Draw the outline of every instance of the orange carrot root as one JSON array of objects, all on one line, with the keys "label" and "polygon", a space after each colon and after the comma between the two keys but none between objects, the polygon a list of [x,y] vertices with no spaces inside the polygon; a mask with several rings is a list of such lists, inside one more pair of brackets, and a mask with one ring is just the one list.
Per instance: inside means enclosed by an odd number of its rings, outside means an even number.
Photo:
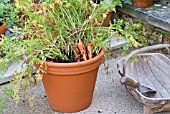
[{"label": "orange carrot root", "polygon": [[79,61],[80,63],[80,52],[77,45],[75,45],[74,47],[73,45],[73,49],[77,52],[75,53],[75,57],[78,63]]},{"label": "orange carrot root", "polygon": [[86,61],[87,60],[86,51],[84,44],[81,42],[79,44],[78,42],[78,47],[82,56],[83,60]]},{"label": "orange carrot root", "polygon": [[38,11],[42,9],[41,5],[40,4],[32,3],[31,6],[32,9],[36,9]]},{"label": "orange carrot root", "polygon": [[90,59],[92,59],[92,53],[93,47],[92,43],[89,42],[86,47],[87,47],[88,57]]}]

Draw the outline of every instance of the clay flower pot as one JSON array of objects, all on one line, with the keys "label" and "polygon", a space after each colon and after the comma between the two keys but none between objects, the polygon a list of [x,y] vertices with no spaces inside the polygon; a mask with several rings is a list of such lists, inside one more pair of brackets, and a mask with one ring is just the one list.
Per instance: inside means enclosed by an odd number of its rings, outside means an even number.
[{"label": "clay flower pot", "polygon": [[135,6],[141,8],[146,8],[151,6],[153,2],[153,0],[131,0],[133,6]]},{"label": "clay flower pot", "polygon": [[93,94],[94,89],[97,75],[99,66],[103,63],[104,50],[102,50],[99,55],[89,60],[81,62],[69,63],[60,63],[46,62],[47,69],[44,71],[47,72],[41,75],[43,75],[42,80],[46,93],[49,103],[52,109],[61,112],[78,112],[87,108],[91,105]]},{"label": "clay flower pot", "polygon": [[6,32],[7,30],[8,29],[4,26],[6,25],[1,25],[0,28],[0,36]]},{"label": "clay flower pot", "polygon": [[109,23],[112,17],[113,13],[111,12],[109,12],[104,20],[102,24],[103,27],[108,27],[109,25]]}]

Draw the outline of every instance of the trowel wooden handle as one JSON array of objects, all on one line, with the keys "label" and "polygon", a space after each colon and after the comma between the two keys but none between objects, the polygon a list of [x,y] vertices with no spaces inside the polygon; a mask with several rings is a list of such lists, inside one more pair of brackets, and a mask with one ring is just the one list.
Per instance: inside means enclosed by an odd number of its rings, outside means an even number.
[{"label": "trowel wooden handle", "polygon": [[135,88],[138,88],[140,84],[141,83],[139,83],[128,77],[122,77],[121,80],[120,80],[123,85],[127,86],[131,86]]}]

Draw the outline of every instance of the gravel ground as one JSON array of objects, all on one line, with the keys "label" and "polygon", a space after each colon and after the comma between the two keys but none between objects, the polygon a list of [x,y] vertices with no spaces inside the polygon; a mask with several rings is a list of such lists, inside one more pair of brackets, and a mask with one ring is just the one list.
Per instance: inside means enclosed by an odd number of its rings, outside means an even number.
[{"label": "gravel ground", "polygon": [[[100,114],[98,113],[105,114],[143,114],[143,109],[142,105],[133,98],[120,83],[119,80],[120,77],[116,69],[116,63],[117,59],[115,59],[113,57],[106,59],[106,65],[109,65],[109,72],[107,75],[104,65],[102,64],[99,70],[98,76],[94,93],[92,105],[87,109],[83,111],[76,113],[77,114]],[[25,100],[23,96],[21,96],[21,102],[19,102],[17,106],[13,100],[8,99],[7,104],[7,108],[4,112],[3,114],[61,114],[63,113],[56,112],[51,109],[50,109],[42,84],[40,84],[40,85],[32,87],[32,89],[28,91],[29,95],[25,97],[27,98],[29,96],[34,96],[33,100],[33,104],[29,102],[32,100],[26,99]],[[8,84],[1,86],[0,89],[1,90],[3,86],[11,86]],[[161,114],[170,114],[169,112],[167,113],[158,113]],[[32,107],[28,106],[30,105],[34,105]]]}]

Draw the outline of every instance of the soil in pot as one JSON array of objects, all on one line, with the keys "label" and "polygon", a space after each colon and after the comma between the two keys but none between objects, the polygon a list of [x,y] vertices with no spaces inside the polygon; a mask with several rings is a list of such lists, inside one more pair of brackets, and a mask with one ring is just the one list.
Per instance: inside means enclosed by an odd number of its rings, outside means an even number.
[{"label": "soil in pot", "polygon": [[131,0],[133,6],[135,6],[141,8],[146,8],[151,6],[153,2],[153,0]]},{"label": "soil in pot", "polygon": [[81,62],[69,63],[60,63],[46,62],[47,69],[46,69],[42,79],[49,103],[52,109],[61,112],[78,112],[87,108],[91,105],[93,94],[94,89],[98,71],[99,66],[103,63],[104,50],[102,50],[99,55],[89,60]]}]

